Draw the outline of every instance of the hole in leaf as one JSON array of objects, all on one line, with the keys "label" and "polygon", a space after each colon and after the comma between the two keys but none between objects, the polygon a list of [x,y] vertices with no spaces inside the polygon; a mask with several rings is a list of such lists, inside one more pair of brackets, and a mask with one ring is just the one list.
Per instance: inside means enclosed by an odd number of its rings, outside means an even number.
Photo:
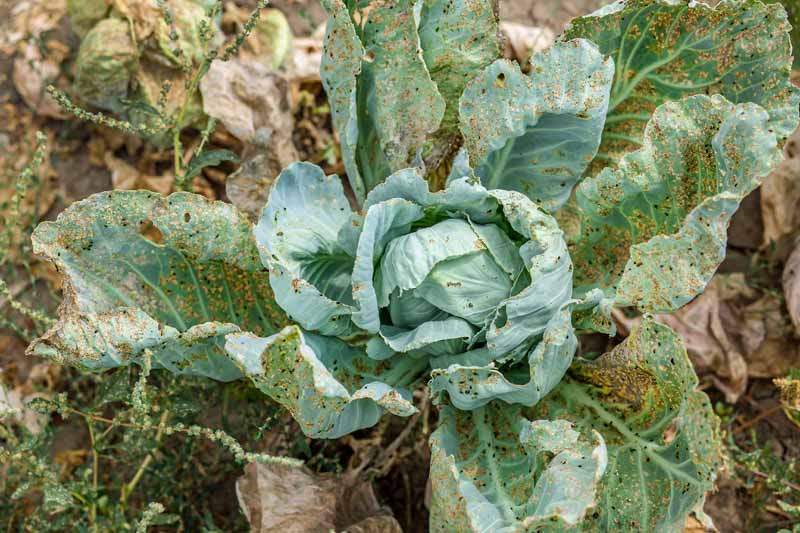
[{"label": "hole in leaf", "polygon": [[502,72],[497,75],[495,82],[495,86],[500,88],[504,88],[506,84],[506,78],[505,73]]},{"label": "hole in leaf", "polygon": [[159,245],[163,244],[163,235],[160,230],[156,227],[150,219],[145,219],[140,223],[139,232],[144,238],[155,244]]},{"label": "hole in leaf", "polygon": [[184,222],[188,223],[191,219],[191,216],[189,212],[185,212],[183,216]]}]

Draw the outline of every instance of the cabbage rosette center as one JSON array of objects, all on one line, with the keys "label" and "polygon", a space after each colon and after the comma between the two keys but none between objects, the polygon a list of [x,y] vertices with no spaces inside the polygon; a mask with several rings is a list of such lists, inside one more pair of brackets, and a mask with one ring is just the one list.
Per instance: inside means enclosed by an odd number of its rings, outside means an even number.
[{"label": "cabbage rosette center", "polygon": [[495,399],[532,406],[558,383],[568,367],[576,346],[569,310],[572,293],[572,265],[562,233],[554,219],[524,195],[513,191],[487,190],[475,178],[454,179],[443,192],[432,193],[417,169],[398,171],[370,192],[360,214],[351,211],[338,176],[326,176],[318,166],[299,162],[286,169],[276,181],[255,233],[262,259],[268,270],[277,302],[302,329],[318,334],[336,337],[364,351],[367,358],[385,366],[388,386],[409,386],[431,366],[431,393],[448,393],[452,404],[459,409],[476,409]]}]

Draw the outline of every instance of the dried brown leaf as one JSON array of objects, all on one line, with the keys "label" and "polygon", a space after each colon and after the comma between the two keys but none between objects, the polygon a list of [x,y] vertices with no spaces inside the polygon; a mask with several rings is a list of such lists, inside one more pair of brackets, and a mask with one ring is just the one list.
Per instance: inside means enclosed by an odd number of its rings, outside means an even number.
[{"label": "dried brown leaf", "polygon": [[325,531],[332,530],[365,533],[398,533],[402,531],[394,518],[379,505],[370,484],[347,478],[343,479],[313,473],[308,468],[294,469],[278,466],[252,463],[246,466],[244,475],[237,481],[236,488],[239,503],[249,522],[253,533],[279,532],[284,533],[295,533]]},{"label": "dried brown leaf", "polygon": [[47,94],[46,89],[48,85],[55,84],[60,72],[60,61],[51,56],[44,57],[38,44],[32,39],[22,45],[23,49],[14,60],[12,78],[15,87],[25,103],[33,110],[40,115],[58,119],[65,119],[66,115],[57,103]]},{"label": "dried brown leaf", "polygon": [[504,21],[500,23],[500,30],[507,38],[504,56],[510,59],[515,59],[523,67],[527,65],[532,53],[542,51],[551,45],[555,40],[555,34],[551,29],[544,27],[535,27],[515,22]]},{"label": "dried brown leaf", "polygon": [[795,248],[789,257],[785,265],[782,279],[784,295],[786,300],[786,304],[796,333],[800,336],[800,241],[798,241]]},{"label": "dried brown leaf", "polygon": [[764,231],[763,236],[763,244],[767,245],[772,242],[778,242],[783,238],[791,234],[800,227],[800,130],[796,130],[786,144],[784,151],[785,158],[770,176],[763,183],[761,187],[761,205]]}]

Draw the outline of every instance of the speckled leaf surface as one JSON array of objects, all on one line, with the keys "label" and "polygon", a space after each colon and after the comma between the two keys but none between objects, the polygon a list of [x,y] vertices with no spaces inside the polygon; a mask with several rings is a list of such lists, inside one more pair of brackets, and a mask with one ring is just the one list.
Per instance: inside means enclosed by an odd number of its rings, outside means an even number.
[{"label": "speckled leaf surface", "polygon": [[612,7],[582,18],[575,19],[563,34],[562,39],[585,38],[597,44],[603,54],[614,57],[616,69],[602,146],[592,169],[594,173],[607,164],[616,164],[622,155],[640,147],[647,122],[659,104],[688,95],[720,93],[734,103],[752,102],[763,106],[770,114],[769,127],[774,130],[781,143],[797,127],[800,92],[789,81],[792,51],[786,14],[780,3],[765,4],[758,0],[738,0],[722,1],[714,9],[701,2],[677,2],[665,0],[630,0],[615,3]]},{"label": "speckled leaf surface", "polygon": [[578,432],[598,431],[603,437],[608,450],[608,468],[600,482],[597,508],[587,516],[581,527],[582,531],[635,531],[683,532],[687,516],[710,490],[723,459],[718,419],[714,414],[706,395],[696,389],[697,379],[680,338],[675,332],[648,317],[617,347],[593,361],[577,360],[571,370],[572,378],[566,380],[534,410],[537,418],[570,420]]},{"label": "speckled leaf surface", "polygon": [[477,410],[466,412],[447,407],[440,412],[439,426],[431,437],[432,460],[430,477],[432,488],[430,531],[475,532],[502,532],[562,530],[578,525],[588,511],[597,505],[596,493],[598,482],[606,468],[606,448],[602,438],[595,431],[588,437],[572,429],[572,424],[560,420],[531,422],[522,417],[519,407],[495,402]]},{"label": "speckled leaf surface", "polygon": [[566,202],[573,187],[594,157],[600,144],[614,69],[613,61],[602,56],[595,45],[582,39],[558,43],[532,57],[530,75],[523,74],[517,64],[504,60],[495,62],[469,83],[460,101],[461,125],[465,145],[476,174],[487,188],[515,190],[523,193],[549,211],[555,210]]},{"label": "speckled leaf surface", "polygon": [[407,417],[416,412],[407,392],[393,388],[382,380],[393,381],[398,372],[387,372],[384,364],[374,362],[358,350],[336,339],[306,333],[296,326],[288,326],[280,332],[265,339],[245,332],[228,335],[225,348],[244,374],[253,382],[256,387],[288,409],[306,435],[317,438],[337,438],[362,428],[372,427],[385,412]]},{"label": "speckled leaf surface", "polygon": [[[349,151],[353,147],[351,133],[358,130],[353,160],[345,153],[345,163],[350,165],[348,176],[359,201],[363,201],[365,194],[393,172],[411,166],[418,156],[427,137],[439,128],[445,109],[445,103],[425,64],[417,29],[419,14],[411,0],[393,0],[386,2],[373,2],[357,14],[366,19],[362,26],[355,26],[352,16],[347,17],[340,3],[331,3],[328,10],[334,17],[326,37],[326,62],[321,74],[327,87],[344,87],[348,90],[337,90],[335,98],[331,103],[336,129],[345,133]],[[356,125],[352,121],[352,98],[343,97],[352,86],[352,77],[356,81],[355,96]],[[360,71],[356,73],[356,57],[360,50],[363,46]]]},{"label": "speckled leaf surface", "polygon": [[480,366],[469,366],[469,362],[463,358],[436,358],[435,363],[441,365],[443,360],[450,364],[441,368],[436,368],[431,372],[430,390],[433,395],[446,390],[450,403],[459,409],[469,410],[481,407],[493,400],[498,399],[510,404],[533,406],[560,382],[572,361],[578,342],[572,327],[569,306],[564,306],[549,322],[542,337],[529,352],[522,366],[510,371],[503,371],[492,364]]},{"label": "speckled leaf surface", "polygon": [[97,370],[140,362],[145,350],[149,350],[153,367],[225,380],[235,379],[242,376],[223,351],[223,336],[240,328],[267,336],[286,323],[286,318],[273,301],[267,275],[259,259],[249,222],[229,204],[212,202],[194,194],[176,193],[166,198],[153,193],[122,191],[98,194],[71,206],[54,221],[41,224],[33,234],[34,251],[55,264],[64,278],[64,299],[57,324],[29,347],[29,353]]},{"label": "speckled leaf surface", "polygon": [[285,169],[275,180],[268,201],[253,232],[263,263],[270,267],[270,281],[277,303],[286,311],[290,318],[306,329],[328,335],[348,335],[355,329],[349,317],[353,310],[351,278],[355,252],[354,246],[340,235],[352,224],[353,216],[339,177],[335,175],[327,176],[318,166],[308,163],[294,163]]},{"label": "speckled leaf surface", "polygon": [[333,125],[339,136],[342,158],[351,185],[357,198],[363,198],[366,193],[356,161],[355,156],[359,133],[359,126],[356,103],[357,78],[361,71],[362,59],[365,53],[347,8],[342,0],[330,0],[322,2],[329,15],[320,67],[320,76],[330,104]]},{"label": "speckled leaf surface", "polygon": [[459,100],[468,82],[500,55],[496,6],[492,0],[430,0],[422,2],[418,32],[425,62],[430,74],[445,102],[445,111],[439,130],[433,134],[430,144],[425,151],[425,159],[430,169],[435,169],[443,158],[454,155],[460,134],[458,128]]},{"label": "speckled leaf surface", "polygon": [[594,178],[584,180],[576,191],[580,233],[571,243],[570,250],[575,266],[575,279],[579,294],[600,286],[618,306],[636,305],[641,311],[666,312],[679,308],[703,290],[724,257],[727,226],[740,201],[758,185],[780,159],[780,151],[766,111],[753,104],[732,104],[719,95],[711,97],[699,95],[662,105],[654,114],[645,133],[642,148],[623,157],[616,169],[607,168]]},{"label": "speckled leaf surface", "polygon": [[[417,342],[426,339],[434,343],[445,339],[421,330],[430,321],[457,318],[447,323],[455,338],[463,338],[471,326],[474,335],[470,342],[474,347],[486,348],[497,359],[542,335],[549,321],[570,298],[572,267],[563,236],[554,219],[523,195],[513,191],[488,191],[475,180],[464,179],[453,182],[444,192],[432,193],[419,173],[410,169],[394,174],[372,191],[364,205],[366,210],[353,271],[353,295],[358,308],[353,314],[353,321],[366,332],[382,335],[384,341],[398,347],[402,333],[404,348],[419,350],[427,347]],[[418,316],[416,323],[387,321],[380,309],[388,309],[388,316]],[[463,344],[449,347],[451,356],[472,349]],[[437,345],[429,355],[444,355]]]}]

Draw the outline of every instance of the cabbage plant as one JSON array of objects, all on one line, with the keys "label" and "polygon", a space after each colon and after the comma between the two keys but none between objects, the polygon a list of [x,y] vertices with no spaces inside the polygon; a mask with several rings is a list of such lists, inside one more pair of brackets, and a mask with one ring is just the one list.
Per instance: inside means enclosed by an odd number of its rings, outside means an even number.
[{"label": "cabbage plant", "polygon": [[[784,8],[754,0],[723,0],[714,9],[701,3],[648,0],[620,1],[573,22],[551,47],[522,65],[499,58],[496,6],[485,0],[326,1],[329,18],[321,70],[347,175],[346,182],[310,163],[293,163],[278,178],[255,226],[231,205],[182,192],[165,198],[145,191],[103,193],[74,204],[55,221],[41,224],[33,236],[35,251],[54,262],[64,278],[64,301],[57,324],[29,347],[29,353],[98,371],[133,363],[220,380],[244,379],[289,410],[307,436],[332,439],[375,424],[385,413],[405,417],[417,412],[414,391],[427,391],[439,407],[438,427],[431,436],[431,531],[682,531],[690,512],[705,521],[701,506],[723,460],[719,426],[678,335],[650,315],[674,311],[702,292],[725,255],[727,226],[739,204],[781,160],[781,145],[797,125],[800,94],[789,82],[791,48]],[[643,313],[640,324],[616,347],[601,355],[581,350],[581,335],[614,332],[613,309]]]}]

